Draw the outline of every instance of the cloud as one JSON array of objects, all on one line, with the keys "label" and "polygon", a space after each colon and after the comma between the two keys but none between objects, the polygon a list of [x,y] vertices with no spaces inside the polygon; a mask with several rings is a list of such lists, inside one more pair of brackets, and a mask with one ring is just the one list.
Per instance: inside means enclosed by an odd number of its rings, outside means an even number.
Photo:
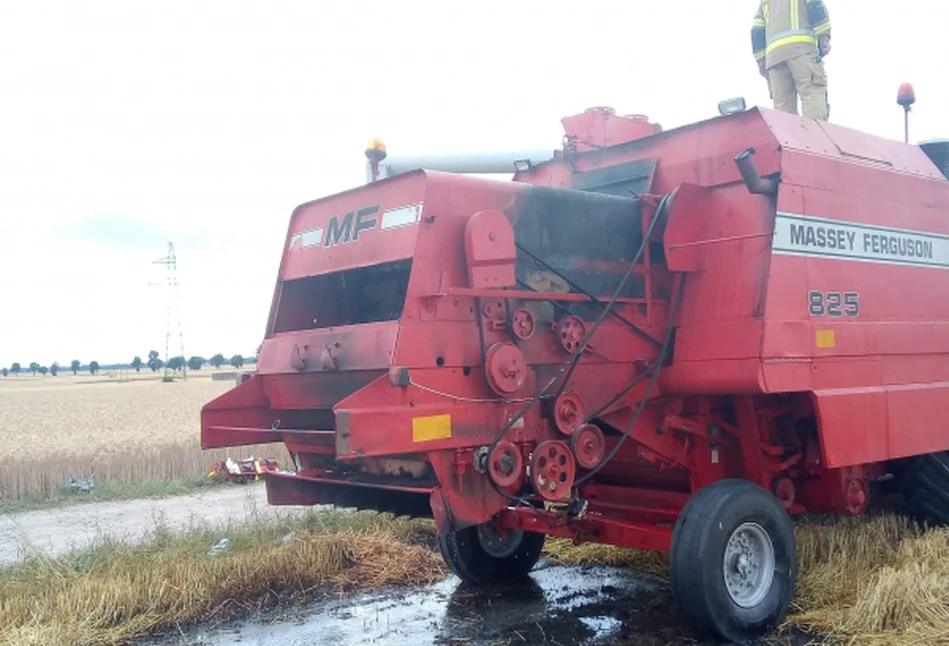
[{"label": "cloud", "polygon": [[105,246],[137,251],[160,249],[165,241],[174,236],[167,227],[160,227],[133,217],[108,214],[98,214],[83,217],[55,232],[51,239],[78,243],[93,242]]},{"label": "cloud", "polygon": [[[152,264],[173,241],[178,252],[186,347],[196,353],[253,351],[262,336],[289,216],[296,205],[363,183],[365,141],[380,135],[392,154],[559,147],[562,135],[559,119],[592,106],[611,105],[621,113],[645,113],[668,129],[714,116],[719,99],[741,95],[752,105],[770,105],[767,88],[750,55],[748,31],[756,0],[642,2],[589,0],[579,12],[574,2],[514,3],[491,0],[465,5],[423,0],[402,4],[353,0],[344,4],[283,0],[277,4],[224,1],[154,5],[107,0],[93,4],[6,3],[0,23],[0,86],[13,89],[0,102],[0,222],[0,295],[22,314],[0,318],[0,364],[35,357],[125,360],[164,343],[165,305],[160,266]],[[949,95],[938,47],[949,13],[949,2],[904,3],[896,13],[884,2],[829,2],[836,42],[828,62],[833,121],[901,140],[903,115],[894,101],[898,84],[913,81],[919,98],[911,116],[911,138],[945,137]]]}]

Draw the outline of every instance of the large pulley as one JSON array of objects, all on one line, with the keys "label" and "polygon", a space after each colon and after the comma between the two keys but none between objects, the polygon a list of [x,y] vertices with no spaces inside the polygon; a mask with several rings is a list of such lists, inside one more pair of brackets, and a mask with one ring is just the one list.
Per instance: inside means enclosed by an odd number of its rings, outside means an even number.
[{"label": "large pulley", "polygon": [[548,440],[539,444],[532,453],[530,464],[530,475],[532,484],[540,496],[549,501],[563,501],[568,498],[571,489],[575,480],[576,466],[574,458],[569,447],[563,442],[555,440]]},{"label": "large pulley", "polygon": [[511,343],[496,343],[489,348],[485,357],[485,367],[488,384],[495,393],[501,396],[509,396],[517,392],[523,385],[526,379],[528,367],[523,354],[519,348]]}]

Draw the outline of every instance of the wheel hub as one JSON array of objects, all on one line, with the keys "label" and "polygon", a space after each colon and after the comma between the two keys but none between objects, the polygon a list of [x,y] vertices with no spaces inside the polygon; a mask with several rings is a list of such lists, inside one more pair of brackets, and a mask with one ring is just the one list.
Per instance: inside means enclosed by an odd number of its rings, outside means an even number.
[{"label": "wheel hub", "polygon": [[754,607],[763,601],[770,589],[774,578],[775,558],[775,550],[770,538],[765,530],[757,523],[744,523],[733,532],[726,545],[723,563],[723,571],[726,590],[732,601],[737,605],[744,608]]},{"label": "wheel hub", "polygon": [[479,543],[486,553],[495,558],[505,558],[512,555],[519,548],[523,535],[523,530],[511,530],[502,534],[494,524],[490,522],[478,525],[477,532]]}]

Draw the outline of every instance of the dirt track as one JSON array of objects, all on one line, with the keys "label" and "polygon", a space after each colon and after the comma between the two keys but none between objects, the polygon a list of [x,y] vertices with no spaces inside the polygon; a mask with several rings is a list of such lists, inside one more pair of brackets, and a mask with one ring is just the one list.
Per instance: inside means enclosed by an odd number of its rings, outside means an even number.
[{"label": "dirt track", "polygon": [[206,521],[214,522],[257,514],[273,516],[293,513],[300,508],[267,506],[265,489],[262,484],[249,484],[244,486],[234,485],[199,493],[166,498],[80,504],[58,509],[35,511],[12,515],[0,515],[0,565],[10,563],[24,554],[24,550],[38,550],[52,555],[87,546],[106,535],[129,540],[139,540],[160,521],[170,529],[180,529]]}]

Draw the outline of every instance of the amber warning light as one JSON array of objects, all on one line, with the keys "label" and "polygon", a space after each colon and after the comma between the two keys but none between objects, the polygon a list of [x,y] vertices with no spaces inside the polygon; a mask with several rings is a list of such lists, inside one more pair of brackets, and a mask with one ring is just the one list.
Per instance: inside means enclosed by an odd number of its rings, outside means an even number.
[{"label": "amber warning light", "polygon": [[374,182],[378,180],[379,176],[379,163],[387,157],[386,148],[384,143],[380,138],[375,138],[370,141],[365,151],[365,154],[370,163],[371,171],[371,181]]},{"label": "amber warning light", "polygon": [[899,87],[897,99],[897,103],[903,107],[904,111],[904,142],[908,144],[909,138],[909,113],[916,100],[915,92],[911,83],[903,83]]}]

